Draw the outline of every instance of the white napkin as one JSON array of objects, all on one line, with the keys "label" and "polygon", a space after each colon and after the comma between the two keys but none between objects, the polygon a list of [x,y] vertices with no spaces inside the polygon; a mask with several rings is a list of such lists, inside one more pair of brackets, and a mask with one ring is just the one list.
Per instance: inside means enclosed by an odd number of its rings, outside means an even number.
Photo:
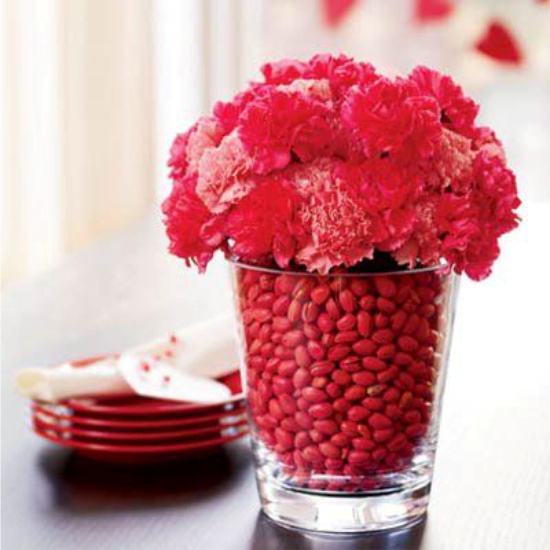
[{"label": "white napkin", "polygon": [[204,404],[222,402],[229,398],[231,393],[227,387],[213,379],[238,369],[238,358],[232,316],[225,314],[205,322],[185,328],[166,338],[161,338],[127,351],[119,355],[103,359],[81,368],[68,363],[49,368],[25,368],[16,375],[16,387],[22,395],[35,399],[53,402],[68,398],[85,396],[102,397],[113,395],[139,395],[181,401],[189,401]]}]

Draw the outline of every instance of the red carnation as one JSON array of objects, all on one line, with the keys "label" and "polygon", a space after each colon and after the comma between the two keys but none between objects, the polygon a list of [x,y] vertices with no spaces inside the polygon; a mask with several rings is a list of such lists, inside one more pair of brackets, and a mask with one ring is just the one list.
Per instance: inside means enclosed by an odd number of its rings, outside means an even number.
[{"label": "red carnation", "polygon": [[[474,280],[480,280],[491,274],[491,266],[499,255],[498,237],[516,227],[518,223],[518,218],[514,211],[521,204],[517,194],[515,178],[513,174],[504,164],[500,157],[481,152],[477,155],[474,165],[474,181],[472,190],[466,195],[461,197],[450,195],[443,196],[439,209],[439,222],[445,232],[445,236],[442,243],[442,254],[454,265],[457,272],[464,272]],[[440,221],[445,219],[445,225]]]},{"label": "red carnation", "polygon": [[265,79],[265,82],[269,84],[289,84],[295,80],[303,78],[307,68],[307,64],[301,61],[284,59],[278,62],[268,63],[264,64],[261,68],[261,71]]},{"label": "red carnation", "polygon": [[352,59],[343,55],[336,57],[326,54],[315,55],[307,64],[302,78],[319,79],[327,79],[334,93],[338,99],[353,86],[357,85],[362,86],[368,86],[379,78],[374,68],[371,64],[367,63],[356,62]]},{"label": "red carnation", "polygon": [[417,155],[422,159],[432,154],[441,133],[437,105],[432,98],[415,95],[413,87],[401,80],[393,82],[385,78],[381,78],[365,89],[353,89],[349,94],[342,108],[342,118],[345,125],[362,140],[366,155],[373,157],[385,154],[396,155],[402,154],[408,157]]},{"label": "red carnation", "polygon": [[487,224],[488,228],[498,236],[508,232],[515,228],[518,224],[519,219],[515,211],[521,204],[517,194],[516,178],[513,172],[506,167],[505,162],[500,156],[495,156],[483,151],[478,154],[474,163],[474,175],[475,195],[476,202],[484,207],[483,219]]},{"label": "red carnation", "polygon": [[175,180],[171,193],[162,205],[162,209],[166,231],[170,241],[169,249],[171,253],[184,259],[187,265],[195,262],[202,272],[212,257],[214,249],[201,239],[201,227],[211,219],[211,214],[195,193],[195,189],[197,180],[196,176],[191,176],[181,180]]},{"label": "red carnation", "polygon": [[440,118],[442,123],[449,128],[465,135],[470,135],[479,109],[478,105],[471,99],[464,95],[461,87],[456,84],[449,76],[443,75],[435,71],[425,67],[419,66],[413,70],[410,76],[410,80],[417,84],[420,89],[421,93],[427,94],[437,100],[440,111]]},{"label": "red carnation", "polygon": [[318,54],[306,63],[294,60],[284,60],[274,63],[265,64],[261,69],[267,84],[287,85],[297,80],[305,79],[314,81],[327,79],[337,98],[352,86],[357,85],[368,86],[378,78],[373,66],[369,63],[355,62],[352,58],[342,55],[335,57],[329,54]]},{"label": "red carnation", "polygon": [[495,235],[482,220],[479,205],[472,202],[471,197],[460,197],[448,195],[443,197],[439,205],[438,221],[443,231],[443,236],[441,246],[441,254],[454,268],[457,273],[466,272],[473,280],[480,280],[488,276],[491,271],[491,266],[498,255],[499,250]]},{"label": "red carnation", "polygon": [[306,162],[325,152],[331,143],[331,129],[328,120],[330,112],[327,106],[298,92],[288,92],[274,89],[250,102],[240,118],[239,135],[247,152],[252,158],[252,169],[259,174],[266,174],[272,171],[286,167],[291,162],[291,154],[294,153],[301,161]]},{"label": "red carnation", "polygon": [[381,214],[382,222],[389,236],[378,243],[377,248],[382,251],[392,252],[398,249],[409,240],[413,230],[416,219],[415,211],[410,206],[398,209],[388,209]]},{"label": "red carnation", "polygon": [[398,209],[415,199],[420,192],[422,183],[419,172],[411,167],[396,166],[389,158],[377,158],[356,166],[357,177],[360,181],[360,190],[365,200],[374,211],[381,211],[387,209]]},{"label": "red carnation", "polygon": [[170,168],[169,177],[174,180],[177,180],[185,177],[188,165],[187,152],[187,146],[190,136],[197,129],[198,124],[194,124],[187,132],[177,135],[172,144],[169,155],[168,167]]},{"label": "red carnation", "polygon": [[268,262],[271,256],[281,268],[287,268],[295,252],[295,236],[299,231],[295,220],[298,196],[288,184],[274,179],[267,179],[261,183],[235,206],[227,218],[226,232],[229,238],[233,240],[232,253],[244,261],[255,263]]},{"label": "red carnation", "polygon": [[266,86],[261,84],[257,84],[244,91],[237,94],[231,101],[225,102],[218,102],[214,105],[213,112],[214,116],[223,129],[224,135],[231,133],[237,126],[240,116],[247,106]]}]

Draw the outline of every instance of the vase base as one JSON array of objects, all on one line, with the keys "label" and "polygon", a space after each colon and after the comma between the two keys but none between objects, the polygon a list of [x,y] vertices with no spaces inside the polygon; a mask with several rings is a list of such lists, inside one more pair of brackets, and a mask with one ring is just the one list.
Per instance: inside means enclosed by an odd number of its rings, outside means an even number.
[{"label": "vase base", "polygon": [[429,483],[387,493],[339,494],[335,493],[329,494],[318,492],[305,492],[280,485],[275,481],[259,475],[257,479],[263,512],[276,523],[289,528],[328,533],[346,533],[373,532],[405,527],[421,521],[426,513],[429,501],[430,487]]}]

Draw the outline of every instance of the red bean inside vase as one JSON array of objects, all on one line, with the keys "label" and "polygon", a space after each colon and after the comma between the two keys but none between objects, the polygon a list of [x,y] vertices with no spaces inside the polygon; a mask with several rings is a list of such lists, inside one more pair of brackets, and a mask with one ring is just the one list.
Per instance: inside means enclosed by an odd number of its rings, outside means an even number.
[{"label": "red bean inside vase", "polygon": [[244,370],[258,473],[283,486],[303,491],[355,493],[401,489],[404,484],[422,486],[430,483],[437,435],[439,400],[444,380],[444,369],[451,325],[453,275],[434,269],[413,270],[382,274],[349,274],[321,276],[264,270],[236,265],[235,270],[237,308],[240,315]]}]

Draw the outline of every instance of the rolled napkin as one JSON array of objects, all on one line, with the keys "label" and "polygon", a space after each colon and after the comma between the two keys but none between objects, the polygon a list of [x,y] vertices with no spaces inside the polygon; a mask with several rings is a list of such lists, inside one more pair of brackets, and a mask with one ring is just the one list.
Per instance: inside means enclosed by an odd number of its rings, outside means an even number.
[{"label": "rolled napkin", "polygon": [[98,397],[113,395],[127,395],[135,393],[132,388],[125,380],[117,368],[118,359],[114,357],[99,360],[86,367],[77,367],[69,362],[50,368],[34,367],[23,369],[16,374],[16,387],[21,395],[43,401],[57,401],[71,397],[90,396]]},{"label": "rolled napkin", "polygon": [[143,396],[182,401],[189,401],[205,404],[221,402],[230,397],[229,388],[213,379],[234,371],[239,365],[231,315],[224,314],[213,319],[181,330],[166,338],[160,338],[122,353],[97,360],[84,367],[68,362],[54,367],[22,369],[16,376],[16,388],[24,396],[39,400],[53,402],[73,397],[101,397],[139,394]]}]

